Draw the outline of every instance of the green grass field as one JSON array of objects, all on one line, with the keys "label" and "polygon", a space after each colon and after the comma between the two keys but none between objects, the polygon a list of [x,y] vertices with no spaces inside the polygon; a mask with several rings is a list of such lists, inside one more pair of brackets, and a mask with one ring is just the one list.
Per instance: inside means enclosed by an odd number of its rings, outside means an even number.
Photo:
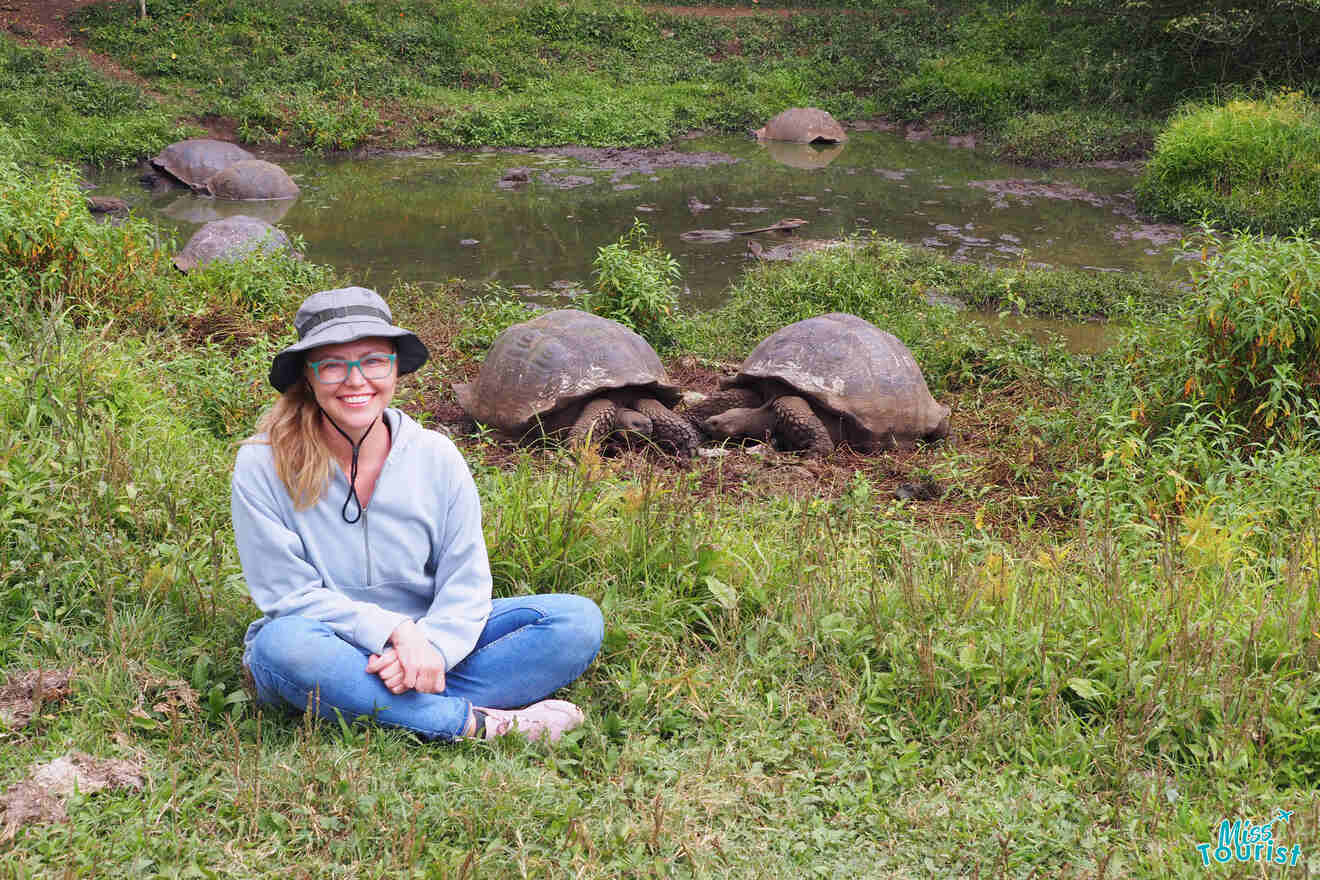
[{"label": "green grass field", "polygon": [[[744,276],[724,310],[670,319],[668,357],[736,363],[767,327],[804,313],[848,309],[890,326],[911,345],[937,398],[953,406],[954,440],[911,453],[805,464],[790,454],[759,462],[740,454],[678,468],[645,454],[612,458],[512,448],[481,432],[456,438],[474,466],[498,594],[573,590],[601,604],[608,624],[601,657],[564,696],[582,704],[590,721],[554,749],[512,741],[432,746],[376,727],[326,723],[252,706],[240,684],[240,639],[254,613],[239,570],[228,519],[228,467],[268,400],[268,359],[290,335],[288,315],[307,293],[338,281],[327,270],[277,258],[178,276],[156,248],[150,227],[100,225],[87,216],[74,169],[0,162],[0,670],[72,669],[70,694],[39,705],[26,725],[0,728],[0,787],[15,786],[33,766],[75,750],[139,767],[142,788],[69,795],[67,823],[0,823],[0,877],[1206,877],[1196,845],[1214,841],[1222,818],[1269,822],[1278,808],[1295,812],[1274,840],[1299,848],[1310,871],[1320,860],[1320,459],[1312,394],[1265,427],[1214,396],[1205,371],[1252,368],[1237,352],[1249,350],[1269,329],[1232,313],[1246,349],[1217,347],[1225,326],[1207,306],[1274,254],[1311,271],[1320,261],[1305,246],[1254,239],[1243,251],[1208,242],[1188,297],[1137,280],[1094,280],[960,267],[883,240]],[[401,287],[388,296],[403,324],[420,329],[438,357],[400,390],[398,402],[422,418],[514,312]],[[1126,329],[1115,347],[1095,356],[994,333],[920,297],[928,285],[1010,295],[1030,313],[1090,314],[1099,307]],[[1314,376],[1316,305],[1299,298],[1295,338],[1273,347],[1281,370]],[[937,502],[897,502],[891,487],[900,479],[931,478],[944,490]],[[1289,285],[1258,285],[1260,309],[1290,298]],[[1210,865],[1216,876],[1260,876],[1262,864]],[[621,239],[617,261],[655,259]],[[8,155],[20,153],[14,134],[0,131]]]}]

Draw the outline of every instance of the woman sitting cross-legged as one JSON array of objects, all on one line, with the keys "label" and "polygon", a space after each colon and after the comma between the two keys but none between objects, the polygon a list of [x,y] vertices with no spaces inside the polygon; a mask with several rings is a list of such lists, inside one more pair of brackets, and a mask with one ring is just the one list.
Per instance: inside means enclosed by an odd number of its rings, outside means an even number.
[{"label": "woman sitting cross-legged", "polygon": [[570,702],[545,698],[581,675],[600,649],[603,625],[600,611],[590,599],[568,594],[493,599],[478,493],[466,463],[451,441],[389,406],[398,376],[419,369],[429,353],[415,334],[394,325],[387,303],[372,290],[351,287],[317,293],[304,300],[294,319],[300,340],[274,357],[269,381],[282,395],[259,421],[258,432],[239,449],[232,480],[232,516],[240,560],[252,598],[264,615],[246,630],[244,662],[260,701],[352,720],[363,716],[434,739],[490,738],[511,732],[552,741],[583,722],[583,713]]}]

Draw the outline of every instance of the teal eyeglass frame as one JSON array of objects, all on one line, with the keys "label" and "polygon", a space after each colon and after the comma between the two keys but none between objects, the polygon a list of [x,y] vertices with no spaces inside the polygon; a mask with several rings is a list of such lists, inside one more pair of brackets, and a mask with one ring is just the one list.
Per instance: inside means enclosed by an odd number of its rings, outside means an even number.
[{"label": "teal eyeglass frame", "polygon": [[[391,367],[391,371],[396,367],[397,353],[373,352],[360,359],[350,360],[335,358],[329,358],[313,362],[307,362],[308,366],[312,368],[316,383],[324,385],[337,385],[346,382],[356,366],[365,381],[371,381],[385,377],[368,377],[362,366],[363,360],[374,358],[385,357],[389,359]],[[336,381],[325,380],[321,378],[320,369],[321,365],[330,363],[343,364],[347,368],[344,377]]]}]

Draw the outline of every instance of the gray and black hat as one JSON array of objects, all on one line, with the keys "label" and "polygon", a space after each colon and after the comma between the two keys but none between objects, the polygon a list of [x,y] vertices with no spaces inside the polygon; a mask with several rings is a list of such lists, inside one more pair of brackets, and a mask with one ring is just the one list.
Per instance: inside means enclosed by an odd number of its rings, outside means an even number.
[{"label": "gray and black hat", "polygon": [[372,290],[360,287],[349,287],[315,293],[304,300],[293,319],[300,339],[274,357],[268,380],[281,393],[296,383],[303,370],[303,352],[320,346],[350,342],[369,337],[386,337],[395,340],[397,355],[396,362],[398,375],[403,375],[418,370],[427,360],[430,352],[415,334],[393,324],[392,314],[384,299]]}]

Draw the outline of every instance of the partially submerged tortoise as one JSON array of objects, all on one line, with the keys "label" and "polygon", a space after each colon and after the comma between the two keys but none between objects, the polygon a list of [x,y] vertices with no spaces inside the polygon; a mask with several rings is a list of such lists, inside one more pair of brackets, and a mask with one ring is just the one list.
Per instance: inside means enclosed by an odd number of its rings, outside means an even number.
[{"label": "partially submerged tortoise", "polygon": [[221,199],[238,200],[274,200],[295,198],[301,189],[280,166],[263,160],[247,159],[233,163],[209,179],[200,190]]},{"label": "partially submerged tortoise", "polygon": [[238,261],[257,251],[271,253],[283,249],[300,259],[301,255],[293,251],[290,241],[283,232],[263,220],[243,215],[236,215],[206,223],[194,234],[173,260],[175,267],[185,272],[214,261]]},{"label": "partially submerged tortoise", "polygon": [[255,159],[251,153],[232,143],[208,138],[195,138],[174,143],[166,147],[157,155],[148,160],[153,167],[186,186],[197,188],[203,186],[214,176],[236,162]]},{"label": "partially submerged tortoise", "polygon": [[775,116],[761,128],[754,131],[758,140],[784,141],[802,144],[823,142],[828,143],[840,143],[847,140],[847,135],[842,127],[828,112],[812,107],[788,109]]},{"label": "partially submerged tortoise", "polygon": [[575,309],[560,309],[507,328],[494,341],[474,382],[454,386],[460,405],[474,419],[521,439],[531,435],[566,436],[570,444],[603,440],[615,432],[648,435],[662,445],[689,456],[694,454],[701,437],[693,424],[670,409],[682,397],[678,388],[669,382],[658,355],[642,337],[617,322]]},{"label": "partially submerged tortoise", "polygon": [[741,365],[738,375],[721,383],[724,388],[686,411],[711,436],[721,439],[745,436],[780,439],[784,446],[824,455],[842,443],[862,453],[888,449],[911,449],[916,439],[938,440],[948,435],[950,410],[932,399],[918,364],[900,340],[857,316],[833,312],[786,326],[762,341]]}]

